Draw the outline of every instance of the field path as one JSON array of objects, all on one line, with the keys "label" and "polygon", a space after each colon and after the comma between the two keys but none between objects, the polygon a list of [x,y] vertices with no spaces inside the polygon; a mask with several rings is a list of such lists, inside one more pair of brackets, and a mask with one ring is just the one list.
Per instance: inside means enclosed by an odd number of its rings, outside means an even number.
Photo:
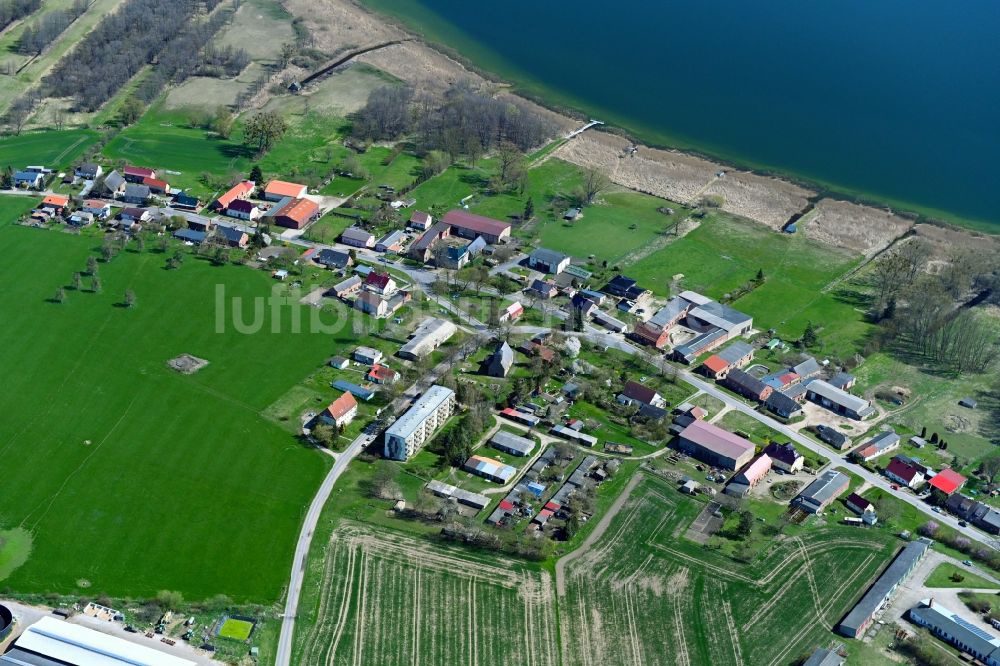
[{"label": "field path", "polygon": [[642,479],[642,474],[638,473],[633,476],[622,492],[595,528],[577,549],[559,559],[556,563],[555,569],[557,596],[564,597],[566,592],[565,575],[566,567],[568,563],[586,554],[591,548],[603,535],[607,530],[615,516],[620,512],[631,493]]}]

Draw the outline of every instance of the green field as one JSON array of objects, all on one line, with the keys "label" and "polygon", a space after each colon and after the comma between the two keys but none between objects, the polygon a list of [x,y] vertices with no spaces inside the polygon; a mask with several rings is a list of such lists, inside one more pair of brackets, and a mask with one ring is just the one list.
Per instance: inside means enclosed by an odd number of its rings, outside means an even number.
[{"label": "green field", "polygon": [[[286,305],[275,318],[265,311],[261,333],[242,336],[228,323],[221,334],[217,332],[216,286],[247,302],[268,294],[273,282],[266,273],[235,266],[213,266],[189,256],[179,270],[165,270],[162,253],[126,251],[98,269],[104,286],[100,293],[68,290],[64,304],[48,300],[97,252],[93,238],[0,224],[0,242],[9,254],[0,271],[8,287],[0,292],[0,307],[6,322],[0,334],[0,365],[19,370],[8,374],[0,400],[0,448],[6,480],[0,499],[0,530],[24,529],[32,536],[31,556],[1,583],[22,593],[88,591],[119,596],[152,596],[160,589],[176,589],[189,599],[203,599],[222,592],[239,601],[274,601],[286,581],[296,534],[304,511],[330,460],[298,443],[287,431],[262,417],[261,412],[355,337],[349,330],[325,334],[291,333],[291,318],[301,308]],[[198,374],[182,375],[167,368],[167,360],[186,352],[210,361]],[[137,305],[132,310],[118,306],[126,289],[135,290]],[[22,200],[2,199],[5,220]]]},{"label": "green field", "polygon": [[254,630],[254,624],[248,621],[231,618],[227,618],[223,624],[219,631],[219,636],[225,638],[240,641],[244,641],[248,639]]},{"label": "green field", "polygon": [[[937,566],[927,578],[925,582],[925,587],[936,588],[992,589],[1000,589],[998,585],[972,572],[967,568],[960,567],[948,561]],[[957,581],[950,579],[955,574],[961,576],[961,580]]]},{"label": "green field", "polygon": [[765,445],[771,441],[780,442],[787,442],[789,438],[743,412],[733,410],[724,414],[717,424],[730,431],[743,433],[753,442],[760,445]]},{"label": "green field", "polygon": [[0,167],[12,166],[15,170],[23,168],[28,165],[41,165],[55,169],[70,168],[99,137],[98,133],[92,130],[63,130],[58,131],[32,132],[0,139]]}]

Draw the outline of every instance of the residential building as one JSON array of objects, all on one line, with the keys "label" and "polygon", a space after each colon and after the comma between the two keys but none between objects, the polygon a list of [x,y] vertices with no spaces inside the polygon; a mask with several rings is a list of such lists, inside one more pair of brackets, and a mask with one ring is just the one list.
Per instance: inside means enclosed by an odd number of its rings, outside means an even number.
[{"label": "residential building", "polygon": [[731,369],[742,369],[753,359],[754,349],[751,344],[741,341],[737,341],[728,347],[709,357],[703,364],[705,374],[714,380],[724,380]]},{"label": "residential building", "polygon": [[568,267],[571,262],[571,258],[565,254],[543,248],[540,248],[533,251],[528,258],[528,267],[541,272],[553,274],[558,274],[562,272]]},{"label": "residential building", "polygon": [[68,665],[105,666],[125,665],[142,666],[195,666],[196,662],[186,659],[74,623],[69,622],[45,615],[27,627],[24,631],[0,657],[0,666],[64,666]]},{"label": "residential building", "polygon": [[655,390],[637,382],[633,381],[628,381],[616,398],[620,404],[629,405],[642,404],[651,405],[662,409],[666,407],[666,400]]},{"label": "residential building", "polygon": [[98,200],[85,200],[82,209],[85,212],[91,213],[94,217],[101,220],[108,219],[111,214],[111,207],[110,203],[105,202]]},{"label": "residential building", "polygon": [[766,401],[775,389],[765,384],[759,379],[740,369],[732,369],[721,384],[725,387],[743,396],[759,402]]},{"label": "residential building", "polygon": [[397,352],[400,357],[412,360],[418,360],[426,356],[453,336],[457,331],[456,325],[447,320],[436,318],[430,318],[423,321],[411,336],[408,342]]},{"label": "residential building", "polygon": [[265,200],[272,201],[279,201],[285,198],[300,199],[305,197],[307,193],[307,188],[305,185],[278,180],[271,180],[265,187],[263,194]]},{"label": "residential building", "polygon": [[856,377],[846,372],[839,372],[827,381],[829,384],[841,390],[847,391],[853,387],[856,383]]},{"label": "residential building", "polygon": [[398,290],[397,284],[390,274],[386,273],[381,273],[373,271],[365,277],[363,288],[374,293],[384,296],[390,296]]},{"label": "residential building", "polygon": [[507,342],[503,341],[489,358],[485,364],[484,371],[489,376],[502,378],[507,376],[514,365],[514,355],[513,351]]},{"label": "residential building", "polygon": [[450,227],[443,223],[437,223],[424,232],[421,236],[410,245],[408,252],[413,258],[424,263],[429,262],[432,257],[436,245],[444,239],[450,237]]},{"label": "residential building", "polygon": [[374,365],[378,363],[382,360],[383,356],[382,352],[373,348],[365,346],[359,346],[354,350],[353,355],[354,360],[365,365]]},{"label": "residential building", "polygon": [[124,190],[126,183],[125,179],[117,170],[113,170],[104,178],[104,189],[110,196],[115,197],[119,196]]},{"label": "residential building", "polygon": [[948,497],[961,490],[968,479],[950,468],[946,468],[936,474],[929,480],[929,484],[934,494],[939,497]]},{"label": "residential building", "polygon": [[964,654],[988,666],[997,666],[1000,662],[1000,639],[940,604],[932,598],[926,598],[909,611],[909,618],[916,625],[927,628],[932,634],[958,649]]},{"label": "residential building", "polygon": [[913,489],[923,484],[925,478],[923,473],[918,467],[899,457],[895,457],[885,469],[885,476],[891,480],[903,486]]},{"label": "residential building", "polygon": [[853,638],[861,638],[870,625],[876,613],[887,605],[893,593],[910,575],[924,556],[931,542],[922,538],[907,544],[839,625],[836,630],[843,635]]},{"label": "residential building", "polygon": [[628,325],[624,322],[600,310],[596,310],[591,314],[594,322],[613,332],[623,334],[628,332]]},{"label": "residential building", "polygon": [[147,186],[152,194],[161,195],[167,194],[169,191],[169,185],[166,181],[159,179],[149,177],[142,179],[141,184]]},{"label": "residential building", "polygon": [[856,420],[862,420],[875,414],[876,410],[870,401],[853,395],[835,387],[825,381],[816,379],[808,385],[806,393],[807,399],[839,415]]},{"label": "residential building", "polygon": [[230,247],[241,248],[246,247],[249,242],[249,235],[241,229],[220,224],[216,228],[215,234],[222,242]]},{"label": "residential building", "polygon": [[513,478],[517,471],[514,467],[505,464],[497,460],[477,455],[472,455],[463,466],[464,470],[491,481],[501,484],[505,484]]},{"label": "residential building", "polygon": [[821,648],[817,648],[801,666],[841,666],[847,661],[831,649]]},{"label": "residential building", "polygon": [[216,210],[225,211],[234,200],[248,200],[255,190],[255,183],[252,181],[242,181],[235,185],[225,193],[218,197],[213,206]]},{"label": "residential building", "polygon": [[509,321],[515,321],[523,315],[524,311],[523,306],[518,302],[514,302],[499,313],[498,318],[499,322],[502,323]]},{"label": "residential building", "polygon": [[747,440],[716,425],[700,420],[694,420],[678,434],[677,445],[680,450],[708,464],[726,469],[735,470],[747,464],[754,455],[755,446]]},{"label": "residential building", "polygon": [[14,175],[13,182],[15,188],[32,189],[40,189],[44,181],[43,174],[38,172],[37,171],[16,171]]},{"label": "residential building", "polygon": [[225,215],[232,217],[249,221],[257,220],[261,215],[260,209],[253,203],[247,200],[237,199],[230,203],[224,212]]},{"label": "residential building", "polygon": [[133,183],[142,183],[143,180],[147,178],[156,178],[156,172],[152,169],[144,167],[132,166],[125,166],[122,173],[127,181]]},{"label": "residential building", "polygon": [[346,358],[342,356],[337,355],[330,359],[329,366],[338,369],[345,369],[349,367],[350,361]]},{"label": "residential building", "polygon": [[319,419],[328,425],[334,425],[339,428],[346,426],[357,416],[358,404],[354,396],[349,392],[344,392],[341,396],[334,401],[319,415]]},{"label": "residential building", "polygon": [[349,267],[353,262],[348,252],[324,248],[313,256],[313,261],[328,268],[335,269],[343,269]]},{"label": "residential building", "polygon": [[354,308],[364,313],[369,314],[377,318],[382,318],[387,317],[390,313],[390,306],[388,301],[382,296],[373,292],[367,291],[362,291],[354,301]]},{"label": "residential building", "polygon": [[341,235],[340,242],[343,244],[360,248],[374,248],[375,243],[375,239],[373,235],[361,228],[352,226],[344,230]]},{"label": "residential building", "polygon": [[804,463],[804,456],[798,452],[794,445],[790,443],[781,444],[773,442],[763,449],[763,453],[767,454],[772,460],[772,465],[776,468],[789,473],[794,473],[803,469]]},{"label": "residential building", "polygon": [[816,426],[816,431],[820,440],[840,450],[844,450],[850,446],[851,440],[847,435],[833,427],[821,424]]},{"label": "residential building", "polygon": [[831,503],[849,487],[850,479],[846,474],[833,470],[827,470],[812,482],[792,500],[792,506],[799,508],[809,513],[819,513]]},{"label": "residential building", "polygon": [[375,248],[377,252],[394,253],[398,253],[402,251],[403,247],[403,242],[405,235],[402,230],[395,230],[390,232],[377,241]]},{"label": "residential building", "polygon": [[741,469],[734,475],[727,485],[725,491],[728,495],[744,496],[764,479],[771,470],[773,461],[767,454],[761,453],[753,458]]},{"label": "residential building", "polygon": [[965,496],[957,492],[949,496],[945,504],[948,510],[960,517],[967,520],[990,534],[1000,534],[1000,511],[988,505]]},{"label": "residential building", "polygon": [[75,226],[79,227],[88,226],[94,222],[94,214],[81,210],[73,213],[69,218],[68,222],[71,226]]},{"label": "residential building", "polygon": [[626,297],[627,293],[637,285],[636,280],[629,278],[620,274],[610,280],[601,290],[615,297]]},{"label": "residential building", "polygon": [[804,411],[802,405],[796,400],[784,392],[775,390],[764,400],[764,406],[770,411],[780,417],[786,419],[791,419],[800,416]]},{"label": "residential building", "polygon": [[123,202],[139,205],[145,204],[151,196],[151,192],[149,187],[145,185],[132,183],[127,183],[120,197]]},{"label": "residential building", "polygon": [[434,385],[418,399],[410,409],[385,431],[384,457],[391,459],[405,461],[421,448],[448,419],[453,414],[456,404],[455,392],[445,387]]},{"label": "residential building", "polygon": [[847,498],[845,502],[846,507],[857,514],[862,515],[873,513],[875,512],[874,504],[870,501],[862,497],[856,493],[851,493]]},{"label": "residential building", "polygon": [[867,462],[879,456],[899,448],[901,440],[900,436],[892,430],[886,430],[880,432],[865,442],[852,452],[851,457],[858,461]]},{"label": "residential building", "polygon": [[523,457],[529,456],[536,446],[535,441],[529,438],[519,436],[504,430],[498,430],[490,440],[490,445],[497,450],[516,456]]},{"label": "residential building", "polygon": [[449,226],[454,235],[465,238],[474,239],[481,235],[488,244],[496,244],[510,237],[511,224],[473,214],[464,210],[454,209],[444,215],[442,222]]},{"label": "residential building", "polygon": [[426,231],[433,225],[433,216],[423,211],[413,211],[409,219],[408,226],[417,230]]},{"label": "residential building", "polygon": [[809,356],[804,360],[791,368],[791,371],[805,379],[815,378],[822,373],[822,367],[814,357]]},{"label": "residential building", "polygon": [[276,204],[269,210],[267,215],[277,226],[292,229],[300,230],[320,217],[321,211],[319,205],[308,199],[287,198]]},{"label": "residential building", "polygon": [[95,180],[103,174],[103,169],[99,164],[93,163],[83,163],[76,167],[74,172],[75,176],[88,180]]},{"label": "residential building", "polygon": [[202,202],[198,197],[181,192],[175,195],[172,204],[174,207],[188,210],[196,210],[201,208]]},{"label": "residential building", "polygon": [[40,207],[43,210],[49,211],[51,214],[59,216],[69,204],[69,197],[55,194],[51,194],[44,197]]},{"label": "residential building", "polygon": [[333,293],[337,298],[344,299],[360,291],[362,284],[362,279],[358,276],[354,275],[336,284],[332,289]]},{"label": "residential building", "polygon": [[387,366],[375,363],[366,375],[366,379],[371,382],[380,385],[386,385],[393,384],[398,381],[400,374]]},{"label": "residential building", "polygon": [[190,229],[179,229],[172,234],[174,238],[182,241],[191,243],[195,245],[199,245],[205,241],[207,237],[207,232]]}]

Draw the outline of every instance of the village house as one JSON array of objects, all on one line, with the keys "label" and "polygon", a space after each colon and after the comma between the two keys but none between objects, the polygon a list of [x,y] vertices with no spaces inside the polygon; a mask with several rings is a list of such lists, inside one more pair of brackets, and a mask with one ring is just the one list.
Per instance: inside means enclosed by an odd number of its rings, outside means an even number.
[{"label": "village house", "polygon": [[486,375],[499,378],[503,378],[507,376],[514,364],[514,355],[513,351],[507,342],[503,341],[490,356],[485,363],[484,371]]},{"label": "village house", "polygon": [[856,383],[856,377],[846,372],[839,372],[827,381],[828,383],[838,389],[845,391],[850,390]]},{"label": "village house", "polygon": [[481,235],[488,244],[496,244],[510,237],[511,224],[473,214],[464,210],[454,209],[444,215],[442,222],[449,226],[454,235],[472,240]]},{"label": "village house", "polygon": [[537,279],[532,282],[529,290],[541,298],[548,300],[556,297],[559,293],[557,285],[548,281]]},{"label": "village house", "polygon": [[353,353],[354,360],[365,365],[374,365],[380,362],[383,357],[382,351],[366,346],[358,346]]},{"label": "village house", "polygon": [[928,630],[935,636],[958,649],[963,655],[963,661],[994,666],[1000,663],[1000,639],[947,608],[933,598],[925,598],[916,606],[909,610],[909,618],[915,624]]},{"label": "village house", "polygon": [[378,364],[374,364],[366,375],[366,379],[374,384],[383,385],[394,384],[399,378],[399,373],[385,365]]},{"label": "village house", "polygon": [[376,294],[388,297],[395,293],[398,289],[396,282],[388,273],[381,273],[373,271],[365,277],[363,288]]},{"label": "village house", "polygon": [[353,262],[349,253],[327,248],[325,248],[314,254],[312,260],[316,263],[331,269],[343,269],[349,267]]},{"label": "village house", "polygon": [[69,197],[55,194],[45,196],[39,208],[47,211],[51,214],[57,216],[61,216],[64,210],[69,204]]},{"label": "village house", "polygon": [[644,404],[654,406],[662,409],[666,407],[666,401],[658,392],[635,381],[630,381],[625,384],[621,393],[619,393],[616,399],[618,403],[630,406],[638,404]]},{"label": "village house", "polygon": [[361,312],[372,315],[377,318],[382,318],[387,317],[390,313],[390,306],[388,301],[380,295],[369,291],[362,291],[354,301],[354,307]]},{"label": "village house", "polygon": [[363,281],[359,276],[354,275],[336,284],[332,289],[333,294],[338,298],[344,299],[360,291]]},{"label": "village house", "polygon": [[152,219],[152,215],[148,209],[135,207],[127,207],[120,210],[119,217],[123,223],[132,224],[137,224],[149,221]]},{"label": "village house", "polygon": [[400,253],[403,249],[403,242],[405,235],[402,230],[393,230],[384,236],[376,242],[375,249],[377,252],[390,253]]},{"label": "village house", "polygon": [[831,446],[840,450],[844,450],[850,446],[851,442],[850,438],[844,433],[830,426],[820,424],[816,426],[817,437],[823,442]]},{"label": "village house", "polygon": [[213,208],[218,211],[225,211],[229,207],[231,203],[237,200],[245,200],[250,198],[256,187],[254,182],[246,180],[238,183],[229,190],[220,196],[218,198],[213,205]]},{"label": "village house", "polygon": [[742,369],[753,360],[754,350],[752,345],[742,341],[738,341],[707,358],[702,365],[702,372],[710,378],[718,381],[725,379],[731,369]]},{"label": "village house", "polygon": [[811,382],[807,387],[806,398],[811,401],[839,415],[856,420],[862,420],[875,414],[876,410],[870,401],[853,395],[835,387],[825,381],[817,379]]},{"label": "village house", "polygon": [[724,489],[727,494],[739,497],[745,497],[751,489],[757,485],[765,478],[772,468],[772,460],[767,454],[761,453],[755,457],[734,475]]},{"label": "village house", "polygon": [[173,237],[181,241],[195,245],[199,245],[205,241],[207,237],[207,232],[186,228],[177,230],[172,235]]},{"label": "village house", "polygon": [[13,182],[15,188],[28,189],[41,189],[43,182],[43,174],[39,172],[23,170],[14,172]]},{"label": "village house", "polygon": [[343,231],[340,238],[341,243],[349,246],[361,248],[374,248],[375,243],[375,239],[373,235],[361,228],[352,226]]},{"label": "village house", "polygon": [[81,210],[73,213],[69,216],[68,223],[72,226],[79,227],[88,226],[93,223],[95,218],[92,213],[86,212]]},{"label": "village house", "polygon": [[104,220],[109,218],[111,214],[111,207],[110,203],[105,202],[98,200],[85,200],[81,210],[91,214],[97,219]]},{"label": "village house", "polygon": [[505,453],[515,456],[522,457],[530,456],[536,445],[534,440],[524,437],[502,430],[494,434],[490,441],[491,447]]},{"label": "village house", "polygon": [[859,515],[871,514],[875,512],[874,504],[870,501],[862,497],[856,493],[852,493],[845,499],[845,506],[850,510]]},{"label": "village house", "polygon": [[145,178],[156,178],[156,174],[155,170],[146,167],[130,166],[125,166],[122,172],[126,181],[136,184],[141,184]]},{"label": "village house", "polygon": [[247,233],[242,230],[222,225],[217,225],[215,233],[217,238],[223,242],[226,246],[237,248],[245,248],[249,241],[249,237]]},{"label": "village house", "polygon": [[780,417],[786,419],[791,419],[800,416],[804,411],[802,406],[798,401],[782,391],[774,391],[765,399],[764,404],[765,408]]},{"label": "village house", "polygon": [[249,221],[257,220],[261,215],[261,211],[255,204],[250,201],[241,199],[236,199],[230,203],[224,212],[225,215],[236,218]]},{"label": "village house", "polygon": [[501,324],[509,321],[513,322],[520,318],[524,312],[523,306],[518,302],[514,302],[499,313],[498,320]]},{"label": "village house", "polygon": [[125,178],[116,170],[112,170],[105,178],[103,184],[104,189],[111,197],[116,198],[123,193],[126,183]]},{"label": "village house", "polygon": [[961,490],[968,479],[950,468],[946,468],[933,476],[928,483],[932,490],[933,495],[940,499],[946,499]]},{"label": "village house", "polygon": [[150,197],[151,192],[148,186],[139,184],[129,183],[125,186],[120,198],[123,202],[138,205],[143,205],[147,203]]},{"label": "village house", "polygon": [[901,440],[900,436],[892,430],[886,430],[878,433],[860,446],[856,450],[852,452],[851,457],[856,460],[862,462],[867,462],[875,458],[898,448],[899,448]]},{"label": "village house", "polygon": [[732,369],[721,383],[725,387],[742,396],[761,402],[766,401],[772,393],[774,389],[748,373],[739,369]]},{"label": "village house", "polygon": [[437,244],[450,236],[451,231],[448,225],[441,223],[437,223],[424,232],[421,236],[412,243],[408,251],[409,255],[416,260],[427,264],[433,256],[434,250]]},{"label": "village house", "polygon": [[569,265],[571,261],[570,257],[562,253],[542,248],[538,248],[531,253],[528,258],[528,267],[532,269],[545,273],[556,274],[562,273]]},{"label": "village house", "polygon": [[423,211],[413,211],[408,222],[408,226],[416,230],[425,231],[431,227],[433,223],[433,216]]},{"label": "village house", "polygon": [[305,185],[278,180],[271,180],[265,187],[263,193],[263,198],[268,201],[280,201],[285,198],[300,199],[305,197],[307,193],[307,188]]},{"label": "village house", "polygon": [[169,191],[169,184],[163,180],[150,177],[142,178],[141,184],[149,188],[150,192],[157,195],[166,195]]},{"label": "village house", "polygon": [[334,425],[339,428],[346,426],[355,418],[358,410],[358,404],[354,396],[350,392],[345,392],[333,402],[319,415],[319,419],[328,425]]},{"label": "village house", "polygon": [[103,168],[98,164],[90,162],[81,164],[74,169],[74,175],[85,180],[95,180],[103,174]]},{"label": "village house", "polygon": [[182,192],[180,192],[174,196],[172,205],[177,208],[194,211],[201,208],[202,202],[198,197]]},{"label": "village house", "polygon": [[767,454],[771,459],[774,467],[788,473],[794,473],[803,469],[804,463],[804,456],[798,452],[792,443],[781,444],[773,442],[763,449],[763,453]]},{"label": "village house", "polygon": [[913,489],[923,484],[924,480],[924,474],[917,466],[899,457],[896,457],[891,460],[884,473],[887,478],[905,487]]}]

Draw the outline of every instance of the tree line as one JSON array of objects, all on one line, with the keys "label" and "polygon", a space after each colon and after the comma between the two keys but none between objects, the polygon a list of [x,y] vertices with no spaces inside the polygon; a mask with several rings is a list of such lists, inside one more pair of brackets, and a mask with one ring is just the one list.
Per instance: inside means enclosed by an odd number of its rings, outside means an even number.
[{"label": "tree line", "polygon": [[74,0],[73,4],[66,10],[55,10],[36,20],[27,26],[19,39],[15,49],[18,53],[29,55],[39,54],[60,35],[68,28],[70,24],[86,12],[88,5],[88,0]]},{"label": "tree line", "polygon": [[385,86],[372,91],[365,106],[355,114],[353,132],[355,138],[364,141],[378,141],[398,139],[405,135],[413,136],[421,152],[442,151],[454,160],[464,155],[474,162],[484,153],[508,142],[523,152],[545,141],[555,132],[555,124],[523,103],[509,99],[500,99],[476,90],[465,82],[452,87],[441,99],[422,94],[418,95],[408,86]]},{"label": "tree line", "polygon": [[41,5],[41,0],[0,0],[0,30],[4,29],[15,21],[29,15],[39,9]]}]

